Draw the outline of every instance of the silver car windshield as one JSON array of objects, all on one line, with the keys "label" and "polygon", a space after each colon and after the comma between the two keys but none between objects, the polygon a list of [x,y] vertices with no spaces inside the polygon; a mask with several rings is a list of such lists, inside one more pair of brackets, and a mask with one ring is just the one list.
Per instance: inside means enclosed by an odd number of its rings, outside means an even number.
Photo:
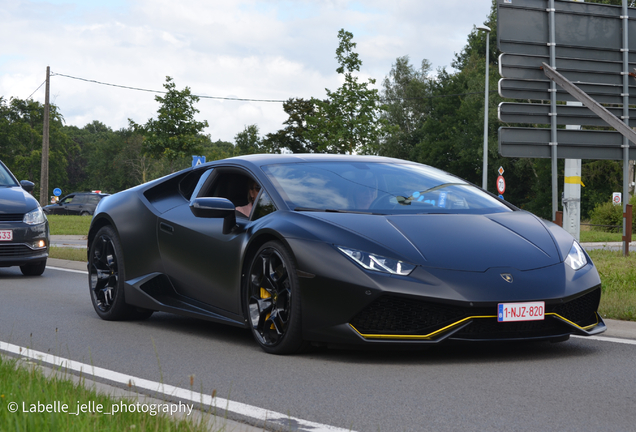
[{"label": "silver car windshield", "polygon": [[308,162],[304,163],[274,164],[261,167],[291,209],[299,211],[335,211],[392,214],[427,213],[465,213],[482,214],[513,211],[500,200],[459,178],[429,166],[412,163],[362,163],[340,162]]}]

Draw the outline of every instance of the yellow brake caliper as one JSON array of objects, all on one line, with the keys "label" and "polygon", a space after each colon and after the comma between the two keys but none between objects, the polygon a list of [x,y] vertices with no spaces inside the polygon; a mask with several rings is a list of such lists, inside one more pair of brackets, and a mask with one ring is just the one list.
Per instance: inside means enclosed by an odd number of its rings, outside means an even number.
[{"label": "yellow brake caliper", "polygon": [[[260,295],[261,299],[264,299],[271,298],[271,294],[263,288],[261,286],[260,291]],[[275,329],[273,322],[270,326],[270,329]],[[267,320],[270,318],[270,314],[268,313],[266,317],[266,321]]]}]

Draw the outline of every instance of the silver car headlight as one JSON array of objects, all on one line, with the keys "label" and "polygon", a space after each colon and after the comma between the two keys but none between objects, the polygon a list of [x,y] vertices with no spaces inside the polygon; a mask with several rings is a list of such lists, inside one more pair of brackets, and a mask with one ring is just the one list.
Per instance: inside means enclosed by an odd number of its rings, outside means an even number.
[{"label": "silver car headlight", "polygon": [[569,265],[572,269],[577,270],[581,268],[586,265],[588,261],[584,252],[580,245],[575,241],[573,243],[569,253],[564,262]]},{"label": "silver car headlight", "polygon": [[43,223],[46,221],[46,218],[43,211],[42,211],[41,207],[37,207],[37,208],[29,212],[24,215],[23,222],[29,225],[35,225]]},{"label": "silver car headlight", "polygon": [[337,246],[338,250],[365,269],[375,271],[397,275],[407,276],[415,269],[414,265],[401,261],[353,249],[340,246]]}]

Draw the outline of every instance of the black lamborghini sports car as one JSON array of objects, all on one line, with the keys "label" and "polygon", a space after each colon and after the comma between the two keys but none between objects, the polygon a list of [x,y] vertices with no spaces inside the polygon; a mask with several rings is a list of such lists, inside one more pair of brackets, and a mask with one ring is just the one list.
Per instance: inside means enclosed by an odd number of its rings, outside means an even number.
[{"label": "black lamborghini sports car", "polygon": [[579,244],[564,229],[519,209],[457,177],[431,167],[402,160],[369,156],[321,155],[253,155],[217,161],[190,168],[102,199],[95,213],[88,238],[89,290],[96,313],[105,320],[144,319],[159,310],[249,328],[264,351],[281,354],[297,352],[310,343],[327,345],[432,344],[447,341],[566,340],[571,334],[596,335],[607,328],[597,312],[602,284],[595,266]]}]

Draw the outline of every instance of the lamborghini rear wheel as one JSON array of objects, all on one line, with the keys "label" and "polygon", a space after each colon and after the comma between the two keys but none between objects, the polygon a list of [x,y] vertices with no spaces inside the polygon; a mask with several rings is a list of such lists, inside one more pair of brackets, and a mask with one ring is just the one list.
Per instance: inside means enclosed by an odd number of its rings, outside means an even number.
[{"label": "lamborghini rear wheel", "polygon": [[251,262],[247,279],[245,292],[248,323],[256,340],[266,352],[276,354],[289,354],[299,352],[307,344],[302,340],[301,317],[301,308],[296,268],[293,258],[283,244],[277,241],[270,241],[259,248]]},{"label": "lamborghini rear wheel", "polygon": [[98,231],[90,247],[88,259],[89,285],[92,303],[96,312],[102,319],[109,320],[146,319],[152,315],[153,311],[134,307],[125,303],[124,292],[124,285],[125,277],[122,248],[118,236],[112,227],[106,225]]}]

